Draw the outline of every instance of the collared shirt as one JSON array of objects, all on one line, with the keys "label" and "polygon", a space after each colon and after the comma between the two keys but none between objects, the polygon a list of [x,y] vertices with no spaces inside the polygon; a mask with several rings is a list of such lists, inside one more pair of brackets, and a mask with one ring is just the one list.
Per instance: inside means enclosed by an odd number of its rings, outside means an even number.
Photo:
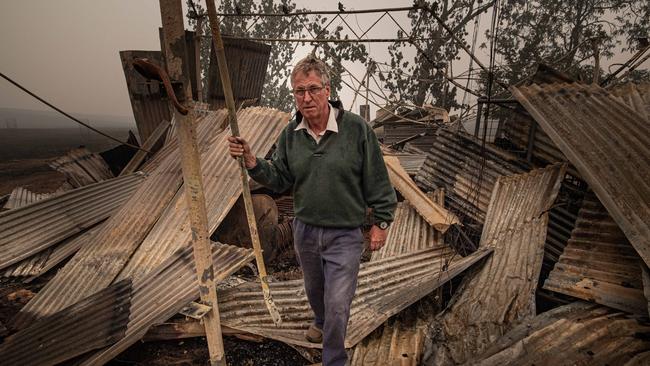
[{"label": "collared shirt", "polygon": [[318,144],[324,135],[326,131],[331,131],[334,133],[338,133],[338,125],[336,121],[339,112],[337,108],[336,108],[330,104],[328,120],[327,124],[326,129],[317,134],[310,128],[308,122],[303,118],[302,120],[294,130],[297,131],[302,129],[306,129],[310,136],[312,136],[316,142]]}]

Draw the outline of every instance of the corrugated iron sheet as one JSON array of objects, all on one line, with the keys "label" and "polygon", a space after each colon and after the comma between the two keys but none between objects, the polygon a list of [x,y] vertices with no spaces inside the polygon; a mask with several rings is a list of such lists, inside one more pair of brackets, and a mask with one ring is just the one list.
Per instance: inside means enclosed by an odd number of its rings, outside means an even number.
[{"label": "corrugated iron sheet", "polygon": [[0,213],[0,230],[3,234],[0,238],[0,268],[4,268],[30,257],[75,234],[80,232],[105,219],[121,206],[137,188],[143,180],[142,174],[133,174],[78,188],[22,207]]},{"label": "corrugated iron sheet", "polygon": [[590,194],[585,199],[570,240],[555,267],[544,284],[545,289],[565,294],[611,307],[617,309],[643,315],[648,315],[647,299],[644,297],[641,270],[642,261],[621,230],[594,195]]},{"label": "corrugated iron sheet", "polygon": [[[258,98],[258,103],[261,96],[271,49],[269,45],[261,43],[243,40],[237,40],[224,36],[223,41],[231,83],[233,90],[233,95],[236,101]],[[210,53],[210,61],[208,77],[208,98],[207,102],[214,108],[224,108],[223,104],[225,99],[218,69],[218,65],[212,44],[212,50]]]},{"label": "corrugated iron sheet", "polygon": [[[463,259],[449,248],[444,248],[432,248],[381,260],[363,263],[359,274],[357,290],[351,306],[351,314],[347,330],[346,347],[352,347],[389,318],[451,279],[491,252],[489,249],[483,249]],[[305,340],[304,333],[314,319],[304,291],[303,280],[288,281],[270,283],[271,293],[282,317],[282,324],[276,327],[269,315],[264,302],[260,285],[256,283],[246,283],[219,293],[219,304],[222,324],[232,328],[274,339],[291,344],[311,348],[319,348],[323,345],[311,343]]]},{"label": "corrugated iron sheet", "polygon": [[435,140],[435,132],[437,127],[433,125],[426,125],[421,123],[417,123],[405,121],[388,121],[383,123],[384,133],[384,143],[388,145],[394,144],[403,140],[422,133],[426,135],[410,141],[412,145],[427,152],[432,147]]},{"label": "corrugated iron sheet", "polygon": [[[209,232],[214,232],[241,194],[241,179],[236,161],[229,156],[226,138],[230,134],[229,130],[215,136],[209,144],[209,149],[201,158],[201,162]],[[118,278],[138,277],[154,268],[190,240],[191,236],[185,203],[184,190],[180,190],[171,203],[120,274]],[[257,107],[245,109],[238,113],[238,121],[241,134],[249,143],[253,152],[263,155],[270,149],[289,119],[289,114],[272,109]]]},{"label": "corrugated iron sheet", "polygon": [[[516,326],[497,341],[478,358],[469,364],[485,366],[528,365],[622,365],[634,358],[639,361],[641,357],[647,357],[647,352],[650,348],[650,341],[647,336],[650,331],[650,326],[623,313],[617,312],[609,308],[582,302],[575,302],[541,314]],[[639,355],[646,350],[645,356]]]},{"label": "corrugated iron sheet", "polygon": [[650,82],[635,83],[629,82],[627,83],[617,85],[608,90],[609,92],[618,98],[622,102],[628,105],[647,120],[650,120]]},{"label": "corrugated iron sheet", "polygon": [[385,245],[381,249],[372,252],[371,259],[373,261],[392,257],[427,248],[436,247],[442,247],[442,244],[438,244],[439,240],[439,234],[407,201],[399,202],[396,209],[393,222],[388,232]]},{"label": "corrugated iron sheet", "polygon": [[12,191],[7,200],[4,206],[5,209],[13,209],[21,207],[40,200],[50,197],[53,194],[43,193],[41,194],[32,192],[27,189],[23,187],[15,187]]},{"label": "corrugated iron sheet", "polygon": [[[171,116],[169,108],[169,101],[160,82],[147,80],[134,69],[132,63],[135,58],[146,58],[159,65],[162,63],[162,55],[160,51],[120,51],[120,57],[125,76],[129,96],[141,143],[144,143],[163,120],[171,121]],[[152,151],[156,151],[164,142],[164,136],[161,142],[155,145]]]},{"label": "corrugated iron sheet", "polygon": [[97,154],[90,152],[86,147],[81,147],[71,150],[66,154],[48,163],[50,167],[64,174],[69,184],[75,187],[81,187],[86,185],[103,181],[114,177],[108,166],[102,157]]},{"label": "corrugated iron sheet", "polygon": [[650,263],[650,159],[650,131],[647,120],[603,89],[595,85],[575,84],[532,85],[511,88],[511,92],[535,119],[554,142],[573,164],[604,205],[646,263]]},{"label": "corrugated iron sheet", "polygon": [[508,330],[514,322],[535,316],[535,293],[541,268],[548,216],[547,212],[554,201],[565,173],[566,165],[555,165],[544,169],[534,170],[529,173],[499,178],[495,185],[480,243],[480,248],[494,250],[494,255],[487,259],[484,266],[465,278],[458,297],[449,310],[441,317],[439,332],[433,336],[433,364],[463,364],[481,353],[498,337]]},{"label": "corrugated iron sheet", "polygon": [[3,277],[31,277],[23,282],[29,282],[35,278],[45,273],[75,253],[81,246],[89,241],[91,236],[94,235],[102,224],[100,223],[87,230],[80,234],[76,234],[49,248],[33,256],[13,265],[8,267],[4,270]]},{"label": "corrugated iron sheet", "polygon": [[406,322],[401,319],[389,319],[382,327],[366,338],[355,346],[350,362],[350,366],[382,366],[386,365],[415,366],[420,365],[421,357],[424,344],[424,340],[426,324],[420,321],[412,322]]},{"label": "corrugated iron sheet", "polygon": [[402,195],[406,199],[410,201],[413,206],[423,217],[423,218],[437,230],[443,233],[452,225],[460,223],[457,217],[452,213],[444,208],[444,206],[433,202],[426,194],[419,189],[415,183],[409,176],[407,172],[402,168],[398,159],[392,156],[384,156],[384,160],[387,168],[389,177],[392,184]]},{"label": "corrugated iron sheet", "polygon": [[[438,133],[435,144],[428,154],[425,163],[414,180],[427,191],[432,191],[437,188],[444,188],[447,199],[447,204],[452,212],[469,217],[478,222],[484,222],[487,209],[494,184],[499,176],[517,174],[525,172],[529,169],[514,156],[487,144],[482,154],[481,147],[481,142],[468,134],[441,129]],[[482,156],[485,156],[485,166],[481,170]]]},{"label": "corrugated iron sheet", "polygon": [[[84,361],[83,365],[103,365],[143,337],[151,326],[168,320],[189,303],[198,298],[199,294],[192,249],[189,244],[165,260],[162,264],[145,276],[133,281],[133,295],[129,312],[130,316],[125,337],[109,347],[100,350],[91,355]],[[254,258],[252,250],[213,242],[213,252],[212,256],[214,269],[215,283],[222,281]]]},{"label": "corrugated iron sheet", "polygon": [[[533,142],[531,156],[532,163],[538,166],[559,162],[568,162],[567,158],[549,137],[544,130],[539,127],[534,119],[528,115],[520,113],[511,113],[504,121],[502,130],[504,139],[505,138],[514,146],[510,148],[516,152],[527,153],[530,135],[530,129],[534,128]],[[568,166],[568,173],[580,178],[580,176],[573,166]]]},{"label": "corrugated iron sheet", "polygon": [[[30,319],[52,313],[107,286],[114,280],[129,277],[138,278],[157,267],[190,241],[190,232],[181,183],[182,179],[180,157],[177,150],[172,150],[167,156],[151,173],[120,211],[116,212],[93,238],[92,243],[83,246],[64,268],[20,311],[15,320],[15,325],[20,326]],[[226,110],[220,110],[199,120],[197,131],[210,233],[214,230],[241,193],[241,185],[238,167],[227,151],[226,137],[230,132],[217,129],[227,117]],[[258,154],[268,150],[288,121],[288,114],[266,108],[249,108],[239,112],[238,119],[242,136],[250,142],[253,152]]]},{"label": "corrugated iron sheet", "polygon": [[117,283],[81,301],[45,318],[40,319],[27,328],[5,339],[0,346],[0,358],[5,365],[55,365],[92,350],[110,345],[124,336],[129,318],[129,310],[131,299],[131,280],[125,280]]}]

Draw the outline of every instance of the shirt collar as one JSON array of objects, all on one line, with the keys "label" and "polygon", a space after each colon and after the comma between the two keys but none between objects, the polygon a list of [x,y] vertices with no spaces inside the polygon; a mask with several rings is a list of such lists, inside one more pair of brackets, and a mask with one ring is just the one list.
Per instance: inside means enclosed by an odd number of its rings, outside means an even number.
[{"label": "shirt collar", "polygon": [[[334,133],[338,133],[338,124],[336,121],[337,115],[338,117],[339,110],[330,103],[330,105],[327,125],[325,130],[320,133],[320,135],[324,135],[325,131],[331,131]],[[294,130],[297,131],[303,129],[307,129],[311,130],[308,125],[304,117]]]}]

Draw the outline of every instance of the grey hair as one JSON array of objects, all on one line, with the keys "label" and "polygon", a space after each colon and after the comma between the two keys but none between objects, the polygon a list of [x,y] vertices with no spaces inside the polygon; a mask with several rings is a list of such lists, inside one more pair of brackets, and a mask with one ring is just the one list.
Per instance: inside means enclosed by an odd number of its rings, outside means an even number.
[{"label": "grey hair", "polygon": [[316,72],[321,77],[322,85],[325,86],[330,84],[329,68],[325,63],[314,55],[313,54],[309,54],[298,62],[294,67],[291,74],[291,83],[293,87],[293,81],[295,77],[298,73],[302,73],[306,74],[312,71]]}]

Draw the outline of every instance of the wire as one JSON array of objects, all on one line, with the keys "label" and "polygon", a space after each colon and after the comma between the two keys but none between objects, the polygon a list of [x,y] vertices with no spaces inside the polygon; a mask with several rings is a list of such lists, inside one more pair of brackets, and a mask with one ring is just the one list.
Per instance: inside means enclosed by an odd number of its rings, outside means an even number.
[{"label": "wire", "polygon": [[72,120],[101,135],[106,137],[119,143],[151,154],[151,151],[144,149],[141,147],[122,141],[99,130],[83,122],[60,109],[38,96],[21,85],[4,74],[0,72],[0,76],[28,94],[51,108]]}]

